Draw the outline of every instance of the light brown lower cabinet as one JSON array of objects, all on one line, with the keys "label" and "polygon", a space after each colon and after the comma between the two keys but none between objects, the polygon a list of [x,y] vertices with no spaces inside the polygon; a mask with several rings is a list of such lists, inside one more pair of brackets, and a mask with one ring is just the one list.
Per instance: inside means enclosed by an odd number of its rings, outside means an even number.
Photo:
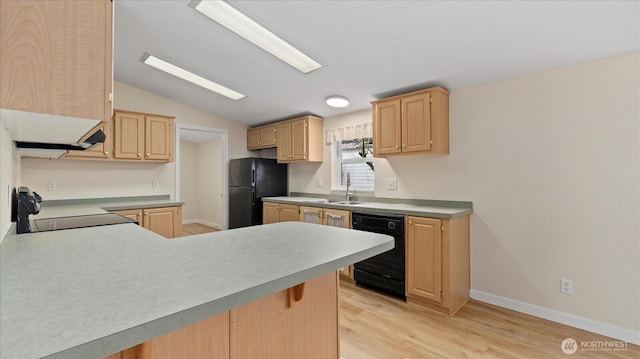
[{"label": "light brown lower cabinet", "polygon": [[338,281],[336,272],[332,272],[292,288],[274,294],[154,339],[110,356],[104,359],[209,359],[213,358],[218,359],[335,359],[339,359],[338,314]]},{"label": "light brown lower cabinet", "polygon": [[143,209],[137,209],[114,211],[111,212],[133,219],[143,227],[153,232],[161,235],[167,238],[174,238],[182,236],[182,208],[178,206],[173,207],[163,207]]},{"label": "light brown lower cabinet", "polygon": [[469,300],[470,280],[470,219],[467,215],[450,219],[441,219],[410,216],[406,216],[406,298],[408,302],[451,316],[465,303]]},{"label": "light brown lower cabinet", "polygon": [[276,223],[280,222],[295,221],[295,222],[299,221],[299,206],[295,205],[283,204],[267,202],[263,202],[263,224]]}]

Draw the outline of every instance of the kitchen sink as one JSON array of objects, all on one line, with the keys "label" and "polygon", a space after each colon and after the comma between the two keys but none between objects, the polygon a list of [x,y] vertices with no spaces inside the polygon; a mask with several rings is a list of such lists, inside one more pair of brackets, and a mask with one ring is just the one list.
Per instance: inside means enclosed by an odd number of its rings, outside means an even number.
[{"label": "kitchen sink", "polygon": [[333,204],[346,205],[353,205],[364,204],[364,202],[355,201],[349,200],[346,200],[342,201],[331,201],[329,202]]}]

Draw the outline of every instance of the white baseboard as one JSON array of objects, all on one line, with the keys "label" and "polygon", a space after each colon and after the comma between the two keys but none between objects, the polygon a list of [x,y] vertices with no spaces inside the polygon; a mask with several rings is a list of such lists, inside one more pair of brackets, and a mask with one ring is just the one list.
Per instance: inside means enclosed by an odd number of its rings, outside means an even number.
[{"label": "white baseboard", "polygon": [[195,223],[200,224],[211,227],[219,229],[221,228],[219,224],[212,222],[199,219],[189,219],[187,220],[183,220],[182,224],[193,224]]},{"label": "white baseboard", "polygon": [[562,312],[522,302],[472,289],[470,293],[471,298],[475,300],[506,308],[512,310],[555,322],[570,326],[630,343],[640,346],[640,332],[635,331],[623,328]]}]

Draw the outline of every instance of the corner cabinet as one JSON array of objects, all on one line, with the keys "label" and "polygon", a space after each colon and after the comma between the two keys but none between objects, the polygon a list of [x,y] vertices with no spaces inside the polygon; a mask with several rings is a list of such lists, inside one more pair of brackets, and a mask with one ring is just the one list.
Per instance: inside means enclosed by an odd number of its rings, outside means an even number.
[{"label": "corner cabinet", "polygon": [[323,162],[323,144],[322,146],[323,135],[322,118],[310,115],[278,123],[276,127],[277,155],[277,161],[280,163],[305,162]]},{"label": "corner cabinet", "polygon": [[113,158],[117,160],[147,161],[164,162],[173,162],[174,158],[174,139],[175,135],[174,122],[174,117],[134,112],[128,111],[116,110],[114,114]]},{"label": "corner cabinet", "polygon": [[392,155],[418,153],[432,153],[449,154],[449,92],[441,87],[435,87],[406,94],[387,98],[371,102],[373,115],[373,134],[374,156],[381,157]]},{"label": "corner cabinet", "polygon": [[113,78],[113,3],[109,0],[83,1],[43,1],[13,0],[0,2],[0,12],[2,19],[0,26],[0,42],[2,46],[0,57],[0,108],[105,121],[111,117],[112,108],[110,100]]},{"label": "corner cabinet", "polygon": [[410,216],[406,216],[406,297],[408,302],[451,316],[469,299],[470,281],[470,230],[469,215],[448,219],[441,219]]},{"label": "corner cabinet", "polygon": [[295,205],[283,204],[267,202],[263,202],[263,224],[276,223],[281,222],[294,221],[298,221],[299,217],[299,206]]},{"label": "corner cabinet", "polygon": [[137,221],[139,225],[153,232],[168,238],[174,238],[182,236],[182,208],[178,206],[172,207],[164,207],[141,209],[137,209],[114,211],[112,212]]}]

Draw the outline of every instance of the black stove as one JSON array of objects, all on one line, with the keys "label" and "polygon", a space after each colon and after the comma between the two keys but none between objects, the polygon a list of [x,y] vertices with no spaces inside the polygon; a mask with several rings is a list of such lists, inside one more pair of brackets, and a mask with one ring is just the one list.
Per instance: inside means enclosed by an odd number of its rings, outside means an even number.
[{"label": "black stove", "polygon": [[79,228],[109,225],[131,223],[138,224],[138,222],[129,218],[113,213],[105,213],[88,215],[72,216],[36,219],[30,220],[28,215],[34,215],[40,213],[40,206],[42,199],[36,192],[32,192],[26,187],[20,187],[13,190],[12,197],[12,202],[11,221],[17,223],[17,234]]},{"label": "black stove", "polygon": [[33,220],[33,226],[31,226],[31,232],[38,232],[88,227],[131,223],[138,224],[135,220],[113,213],[105,213],[103,214],[85,215],[37,219]]}]

